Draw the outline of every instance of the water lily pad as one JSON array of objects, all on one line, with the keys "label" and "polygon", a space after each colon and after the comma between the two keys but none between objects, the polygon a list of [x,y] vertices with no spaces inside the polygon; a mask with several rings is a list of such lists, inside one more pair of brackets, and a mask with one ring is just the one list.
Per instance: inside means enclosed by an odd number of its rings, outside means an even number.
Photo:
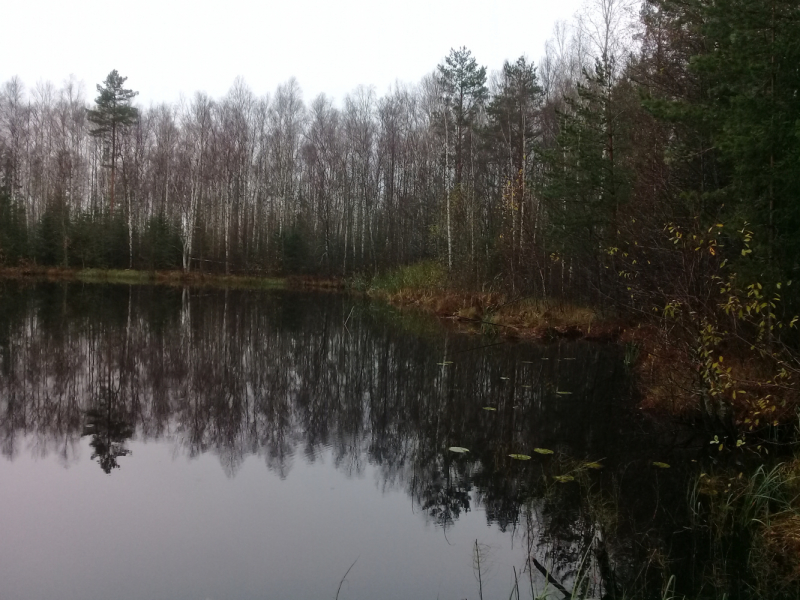
[{"label": "water lily pad", "polygon": [[652,464],[657,467],[664,469],[670,468],[670,465],[666,463],[662,462],[654,461]]},{"label": "water lily pad", "polygon": [[498,410],[494,407],[489,406],[485,406],[484,408],[483,406],[483,410],[490,411],[494,411]]},{"label": "water lily pad", "polygon": [[555,480],[561,483],[565,483],[567,482],[574,481],[574,477],[570,475],[561,475],[559,476],[554,476]]},{"label": "water lily pad", "polygon": [[586,468],[598,470],[603,468],[602,464],[598,462],[589,462],[584,465]]},{"label": "water lily pad", "polygon": [[552,455],[554,452],[551,450],[543,448],[534,448],[534,452],[545,455]]},{"label": "water lily pad", "polygon": [[453,446],[454,447],[449,447],[450,452],[461,453],[466,453],[470,451],[468,449],[463,447]]},{"label": "water lily pad", "polygon": [[510,454],[509,457],[513,458],[511,459],[526,461],[531,459],[531,456],[522,454]]}]

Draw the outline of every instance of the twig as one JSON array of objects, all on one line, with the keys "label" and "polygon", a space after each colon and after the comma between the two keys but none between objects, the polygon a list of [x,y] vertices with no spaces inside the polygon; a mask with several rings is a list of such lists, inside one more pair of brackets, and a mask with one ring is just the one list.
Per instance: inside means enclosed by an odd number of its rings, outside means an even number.
[{"label": "twig", "polygon": [[482,580],[481,576],[480,555],[480,551],[477,538],[475,544],[475,555],[477,563],[477,575],[479,586],[479,600],[483,600],[482,591]]},{"label": "twig", "polygon": [[509,600],[513,600],[514,595],[514,591],[516,590],[517,600],[520,600],[520,595],[518,577],[515,566],[512,566],[514,573],[514,586],[509,597]]},{"label": "twig", "polygon": [[545,577],[547,581],[551,583],[554,587],[568,598],[572,598],[572,594],[565,589],[556,579],[552,577],[547,569],[535,558],[531,557],[531,559],[534,565]]},{"label": "twig", "polygon": [[348,322],[349,322],[350,316],[351,318],[355,306],[352,306],[349,314],[344,323],[345,328],[346,327]]},{"label": "twig", "polygon": [[339,584],[335,598],[335,600],[338,600],[340,591],[343,584],[347,576],[356,563],[358,559],[357,557],[356,559],[349,567],[340,581]]}]

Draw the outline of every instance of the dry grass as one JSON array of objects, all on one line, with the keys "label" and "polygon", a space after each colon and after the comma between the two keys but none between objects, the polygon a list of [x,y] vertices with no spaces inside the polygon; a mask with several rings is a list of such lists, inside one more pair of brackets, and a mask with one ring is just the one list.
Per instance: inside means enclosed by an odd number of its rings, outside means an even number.
[{"label": "dry grass", "polygon": [[[607,336],[613,334],[615,327],[610,327],[607,321],[601,323],[596,312],[588,307],[525,298],[513,297],[497,292],[482,292],[458,289],[449,279],[443,266],[433,261],[426,261],[384,274],[374,280],[368,292],[371,296],[383,299],[395,306],[411,307],[481,329],[493,329],[506,335],[532,337],[581,337],[597,333]],[[598,332],[593,331],[600,325]]]},{"label": "dry grass", "polygon": [[550,338],[555,337],[590,337],[594,339],[611,339],[617,336],[620,330],[619,324],[600,320],[596,312],[589,307],[552,303],[530,299],[511,298],[498,292],[472,292],[433,287],[401,288],[390,291],[372,288],[370,295],[384,300],[397,307],[410,307],[455,321],[475,331],[488,330],[514,337]]},{"label": "dry grass", "polygon": [[765,575],[771,585],[778,584],[783,586],[800,584],[800,458],[795,458],[776,469],[775,483],[770,490],[758,490],[761,496],[768,495],[771,499],[770,514],[762,516],[757,522],[758,526],[755,552],[753,558],[756,562],[755,566]]},{"label": "dry grass", "polygon": [[777,517],[763,530],[762,537],[766,556],[773,566],[777,576],[785,583],[800,583],[800,514],[784,514]]},{"label": "dry grass", "polygon": [[536,300],[527,299],[515,302],[502,301],[489,318],[490,322],[527,329],[552,328],[575,328],[584,333],[590,333],[593,325],[599,321],[596,311],[588,307],[568,304],[559,304]]}]

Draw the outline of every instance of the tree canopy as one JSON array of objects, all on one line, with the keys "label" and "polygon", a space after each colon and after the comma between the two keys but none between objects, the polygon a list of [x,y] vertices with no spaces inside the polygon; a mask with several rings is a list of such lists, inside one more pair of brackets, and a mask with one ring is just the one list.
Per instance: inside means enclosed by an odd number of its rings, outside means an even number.
[{"label": "tree canopy", "polygon": [[113,212],[114,205],[116,166],[119,150],[120,133],[122,129],[135,123],[140,111],[130,103],[138,93],[123,86],[128,77],[122,77],[117,70],[112,70],[102,84],[97,85],[98,96],[95,100],[95,108],[88,110],[87,117],[94,126],[90,131],[92,135],[101,139],[105,144],[104,150],[105,164],[111,170],[110,189],[110,211]]}]

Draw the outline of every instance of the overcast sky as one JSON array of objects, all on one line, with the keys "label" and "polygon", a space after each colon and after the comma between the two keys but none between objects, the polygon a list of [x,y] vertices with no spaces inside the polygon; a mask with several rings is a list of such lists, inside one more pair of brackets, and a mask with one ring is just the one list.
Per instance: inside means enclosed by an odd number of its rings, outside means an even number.
[{"label": "overcast sky", "polygon": [[201,90],[216,98],[223,96],[240,75],[257,95],[274,92],[276,85],[296,76],[307,102],[322,91],[338,102],[359,84],[374,86],[380,96],[396,81],[416,83],[439,64],[452,47],[466,46],[490,72],[523,54],[538,63],[556,20],[571,20],[583,0],[355,0],[219,0],[210,3],[197,0],[141,0],[130,2],[107,0],[8,0],[2,11],[4,26],[0,41],[0,83],[18,74],[28,89],[47,79],[59,86],[71,74],[84,83],[88,100],[95,98],[95,86],[114,68],[129,79],[125,85],[140,92],[138,103],[172,102]]}]

